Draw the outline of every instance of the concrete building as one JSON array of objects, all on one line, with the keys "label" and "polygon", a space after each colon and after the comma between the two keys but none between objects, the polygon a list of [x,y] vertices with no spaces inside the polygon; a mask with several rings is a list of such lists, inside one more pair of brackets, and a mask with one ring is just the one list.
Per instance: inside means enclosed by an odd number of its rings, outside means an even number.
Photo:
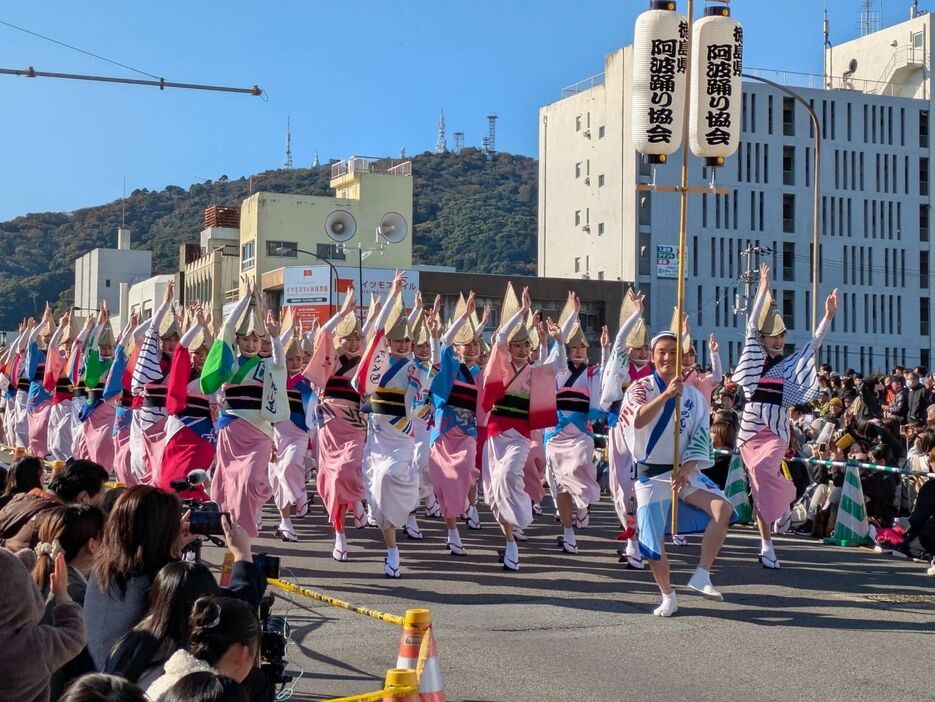
[{"label": "concrete building", "polygon": [[98,248],[75,260],[75,297],[74,307],[77,314],[84,318],[95,313],[102,300],[106,300],[109,309],[114,317],[119,317],[125,309],[125,300],[121,300],[121,284],[132,284],[148,278],[152,271],[152,253],[148,251],[130,249],[131,240],[129,228],[120,227],[117,234],[117,249]]},{"label": "concrete building", "polygon": [[[128,308],[130,316],[135,312],[139,313],[141,322],[152,317],[156,309],[162,304],[168,283],[174,281],[175,276],[171,274],[164,274],[154,276],[130,286],[128,293]],[[123,320],[120,325],[115,325],[115,332],[119,333],[120,328],[122,328]]]},{"label": "concrete building", "polygon": [[236,296],[239,289],[240,261],[240,235],[239,226],[240,216],[238,208],[223,208],[213,205],[205,210],[204,225],[199,242],[181,243],[179,255],[180,300],[185,303],[196,300],[217,320],[221,317],[224,304]]},{"label": "concrete building", "polygon": [[[412,264],[412,192],[411,161],[353,157],[331,165],[331,187],[335,189],[334,197],[259,192],[243,201],[240,219],[240,265],[243,272],[258,279],[268,272],[284,266],[308,266],[324,258],[335,264],[357,265],[361,256],[365,267],[406,268]],[[384,237],[376,232],[382,221],[394,223],[395,229],[384,229]],[[314,252],[319,258],[302,253],[299,249]]]},{"label": "concrete building", "polygon": [[[823,76],[767,76],[792,85],[817,111],[822,127],[822,169],[820,181],[820,314],[825,296],[836,286],[840,291],[840,308],[822,354],[838,370],[884,371],[896,364],[930,366],[932,335],[930,320],[929,167],[930,95],[927,66],[931,47],[931,18],[926,15],[834,48],[830,72],[839,82]],[[605,280],[635,280],[648,294],[649,324],[654,331],[669,325],[676,297],[679,198],[676,193],[637,191],[637,183],[678,184],[681,155],[654,169],[634,151],[630,135],[632,47],[606,55],[604,73],[563,90],[561,99],[540,109],[540,185],[538,271],[540,275]],[[748,289],[742,277],[763,259],[772,266],[773,289],[787,325],[790,345],[801,345],[810,336],[814,134],[806,111],[783,92],[760,83],[744,82],[741,149],[716,173],[716,184],[730,189],[729,195],[689,195],[686,303],[701,361],[707,363],[707,335],[717,333],[725,362],[736,363],[742,345]],[[925,68],[918,68],[916,55],[893,53],[892,41],[916,43],[922,31]],[[690,185],[703,186],[713,175],[698,159],[690,158]],[[871,80],[844,79],[841,68],[852,54]],[[873,69],[869,56],[876,56],[880,70]]]}]

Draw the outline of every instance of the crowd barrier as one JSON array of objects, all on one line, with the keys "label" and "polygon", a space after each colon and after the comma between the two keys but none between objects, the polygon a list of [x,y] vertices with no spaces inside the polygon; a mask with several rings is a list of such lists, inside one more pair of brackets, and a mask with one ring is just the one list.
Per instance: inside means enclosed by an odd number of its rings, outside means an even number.
[{"label": "crowd barrier", "polygon": [[409,609],[401,616],[362,607],[297,585],[281,579],[270,579],[269,584],[281,590],[402,628],[396,667],[387,671],[383,689],[349,697],[334,698],[328,702],[378,702],[382,700],[408,700],[412,702],[445,702],[440,666],[434,636],[431,612],[426,609]]}]

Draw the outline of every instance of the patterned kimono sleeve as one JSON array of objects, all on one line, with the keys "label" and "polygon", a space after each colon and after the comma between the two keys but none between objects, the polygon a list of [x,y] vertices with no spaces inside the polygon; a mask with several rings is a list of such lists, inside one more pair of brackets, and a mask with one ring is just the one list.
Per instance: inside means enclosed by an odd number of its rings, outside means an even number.
[{"label": "patterned kimono sleeve", "polygon": [[698,391],[691,393],[685,393],[682,400],[683,416],[682,428],[683,432],[682,443],[683,448],[681,459],[683,464],[694,460],[701,471],[714,466],[712,444],[710,434],[707,407]]}]

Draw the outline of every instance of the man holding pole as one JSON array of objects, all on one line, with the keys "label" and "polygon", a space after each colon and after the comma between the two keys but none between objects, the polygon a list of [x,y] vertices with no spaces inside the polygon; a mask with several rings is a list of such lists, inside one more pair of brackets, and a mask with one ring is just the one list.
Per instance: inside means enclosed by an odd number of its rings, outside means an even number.
[{"label": "man holding pole", "polygon": [[[678,610],[677,598],[670,582],[670,570],[664,547],[665,536],[674,521],[680,534],[704,531],[699,565],[687,585],[707,598],[719,601],[723,599],[710,580],[710,569],[724,541],[733,513],[731,504],[717,486],[702,474],[702,470],[713,465],[707,404],[695,388],[684,384],[679,377],[677,359],[677,336],[668,330],[652,339],[651,350],[655,370],[652,375],[634,382],[626,393],[620,417],[628,447],[633,455],[636,484],[638,534],[641,555],[649,561],[652,574],[662,594],[662,604],[652,612],[657,616],[670,617]],[[678,499],[676,520],[670,517],[674,494]],[[678,439],[673,418],[678,403]]]}]

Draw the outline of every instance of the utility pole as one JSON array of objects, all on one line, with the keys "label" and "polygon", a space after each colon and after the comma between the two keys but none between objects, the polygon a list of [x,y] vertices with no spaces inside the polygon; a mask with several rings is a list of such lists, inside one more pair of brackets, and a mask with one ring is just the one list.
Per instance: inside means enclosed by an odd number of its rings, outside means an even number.
[{"label": "utility pole", "polygon": [[735,295],[734,315],[744,314],[746,323],[749,324],[749,316],[752,305],[752,288],[758,282],[760,259],[760,254],[768,255],[772,253],[771,248],[749,245],[740,255],[745,258],[745,268],[741,276],[741,281],[744,286],[744,296],[743,305],[739,305],[739,300]]}]

